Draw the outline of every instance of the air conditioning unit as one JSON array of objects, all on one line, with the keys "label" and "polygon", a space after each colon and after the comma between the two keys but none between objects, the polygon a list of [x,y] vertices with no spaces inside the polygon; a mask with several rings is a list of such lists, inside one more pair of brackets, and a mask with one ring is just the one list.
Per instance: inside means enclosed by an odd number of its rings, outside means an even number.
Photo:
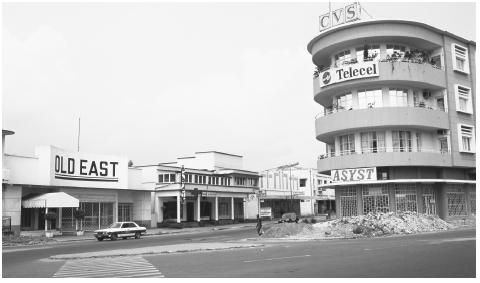
[{"label": "air conditioning unit", "polygon": [[448,135],[448,130],[437,130],[437,135],[443,135],[441,136],[445,135]]},{"label": "air conditioning unit", "polygon": [[422,93],[424,99],[427,99],[431,97],[431,92],[427,90],[424,90]]}]

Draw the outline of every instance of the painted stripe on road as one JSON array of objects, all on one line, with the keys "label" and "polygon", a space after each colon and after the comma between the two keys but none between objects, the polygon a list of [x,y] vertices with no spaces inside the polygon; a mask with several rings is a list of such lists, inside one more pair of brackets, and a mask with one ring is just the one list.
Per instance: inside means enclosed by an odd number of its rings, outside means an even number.
[{"label": "painted stripe on road", "polygon": [[300,256],[294,256],[286,257],[272,258],[262,259],[252,260],[244,261],[242,262],[249,263],[251,262],[266,261],[279,260],[283,259],[298,258],[305,257],[309,257],[312,255],[302,255]]},{"label": "painted stripe on road", "polygon": [[135,277],[165,277],[162,273],[149,262],[142,257],[138,256],[131,256],[127,257],[101,258],[93,258],[74,260],[69,260],[55,273],[53,277],[58,278],[64,277],[71,278],[85,277],[89,278],[110,277],[119,278],[124,277],[128,278]]}]

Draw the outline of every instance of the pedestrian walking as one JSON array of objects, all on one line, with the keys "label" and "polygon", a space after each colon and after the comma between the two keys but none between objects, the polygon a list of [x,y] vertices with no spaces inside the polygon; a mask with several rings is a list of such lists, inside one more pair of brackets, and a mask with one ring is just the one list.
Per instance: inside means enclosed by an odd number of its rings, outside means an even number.
[{"label": "pedestrian walking", "polygon": [[262,222],[260,216],[259,218],[259,214],[257,214],[257,222],[256,229],[259,236],[261,236],[264,232],[262,226]]}]

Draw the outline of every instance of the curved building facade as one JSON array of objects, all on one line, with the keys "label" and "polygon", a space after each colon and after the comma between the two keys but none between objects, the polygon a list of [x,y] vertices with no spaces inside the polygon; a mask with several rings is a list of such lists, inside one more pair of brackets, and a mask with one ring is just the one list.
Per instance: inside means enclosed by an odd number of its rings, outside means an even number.
[{"label": "curved building facade", "polygon": [[335,188],[337,216],[347,216],[378,212],[410,211],[439,215],[442,219],[453,220],[474,219],[476,214],[475,167],[475,57],[476,43],[422,23],[402,20],[377,20],[356,22],[336,27],[325,31],[310,41],[308,49],[316,66],[313,82],[314,100],[323,107],[323,111],[315,118],[316,139],[326,144],[326,154],[319,156],[317,163],[319,173],[331,174],[332,182],[329,186]]}]

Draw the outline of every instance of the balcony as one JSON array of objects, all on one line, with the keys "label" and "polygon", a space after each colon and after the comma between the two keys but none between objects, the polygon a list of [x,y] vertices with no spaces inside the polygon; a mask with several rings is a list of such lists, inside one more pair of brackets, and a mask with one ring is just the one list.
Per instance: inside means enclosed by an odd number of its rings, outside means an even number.
[{"label": "balcony", "polygon": [[[327,69],[315,71],[313,83],[314,93],[314,100],[323,105],[327,105],[331,100],[333,95],[356,88],[380,86],[387,86],[393,84],[398,85],[402,85],[415,88],[436,90],[446,88],[445,76],[443,68],[422,61],[410,60],[393,60],[390,58],[376,61],[378,65],[378,76],[346,80],[331,84],[321,87],[321,81],[322,75]],[[358,66],[359,62],[340,66],[345,68]]]},{"label": "balcony", "polygon": [[356,129],[367,128],[398,127],[433,129],[449,129],[448,118],[448,114],[440,109],[436,109],[419,105],[418,107],[383,107],[349,110],[326,110],[323,114],[316,116],[316,136],[319,141],[328,143],[333,135],[337,135],[343,132],[350,132]]},{"label": "balcony", "polygon": [[319,156],[317,163],[318,171],[321,172],[337,169],[349,168],[370,167],[395,166],[452,166],[452,161],[450,152],[436,149],[423,148],[416,151],[412,151],[412,148],[379,148],[375,149],[368,149],[363,152],[341,152],[337,154],[326,154]]}]

